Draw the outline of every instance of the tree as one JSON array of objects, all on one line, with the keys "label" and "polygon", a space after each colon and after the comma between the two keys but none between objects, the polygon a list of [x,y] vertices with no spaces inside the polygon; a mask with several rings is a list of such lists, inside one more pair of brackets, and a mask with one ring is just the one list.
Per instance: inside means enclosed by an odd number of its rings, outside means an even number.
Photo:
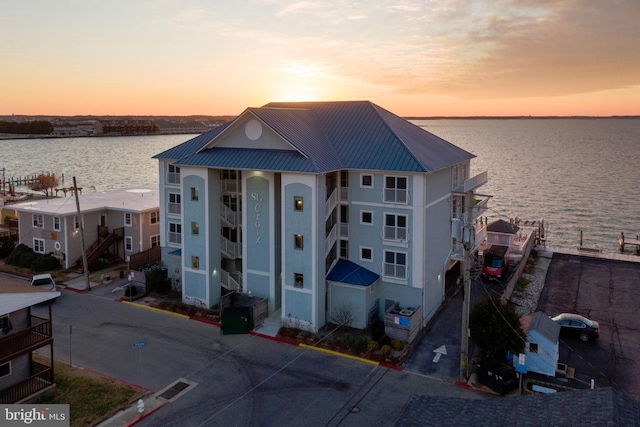
[{"label": "tree", "polygon": [[503,304],[498,297],[485,299],[475,304],[470,313],[470,332],[472,341],[482,349],[486,357],[503,356],[507,351],[516,354],[520,353],[524,350],[526,341],[526,335],[520,324],[519,317],[515,310],[514,306],[510,304]]},{"label": "tree", "polygon": [[59,185],[59,182],[55,174],[51,173],[41,173],[36,177],[36,181],[31,188],[34,191],[42,191],[47,198],[51,197],[52,191],[55,187]]}]

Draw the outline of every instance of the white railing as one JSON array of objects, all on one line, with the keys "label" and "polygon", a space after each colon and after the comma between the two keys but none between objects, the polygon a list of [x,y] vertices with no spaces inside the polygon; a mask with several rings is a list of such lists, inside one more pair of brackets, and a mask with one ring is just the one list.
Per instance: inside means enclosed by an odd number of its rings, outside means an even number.
[{"label": "white railing", "polygon": [[407,267],[404,265],[394,264],[385,262],[383,265],[383,276],[390,277],[402,279],[407,279]]},{"label": "white railing", "polygon": [[181,204],[179,203],[169,203],[168,206],[168,212],[171,214],[180,214],[181,212]]},{"label": "white railing", "polygon": [[325,245],[325,256],[327,256],[337,239],[338,229],[337,223],[336,225],[335,223],[334,225],[329,233],[326,238]]},{"label": "white railing", "polygon": [[232,179],[225,179],[221,180],[221,191],[224,192],[238,192],[239,190],[239,186],[240,182],[238,180]]},{"label": "white railing", "polygon": [[240,257],[242,253],[242,243],[233,242],[229,240],[223,236],[220,236],[220,241],[221,251],[231,258],[235,259]]},{"label": "white railing", "polygon": [[223,204],[221,215],[222,219],[228,223],[234,225],[232,226],[237,226],[241,224],[241,212],[234,211],[228,206]]},{"label": "white railing", "polygon": [[477,199],[474,199],[473,215],[473,219],[475,219],[481,216],[487,211],[488,207],[487,207],[489,199],[488,197],[481,200],[477,201]]},{"label": "white railing", "polygon": [[180,173],[175,173],[169,172],[167,173],[166,182],[168,184],[180,184]]},{"label": "white railing", "polygon": [[348,187],[340,187],[339,189],[339,193],[340,201],[348,201],[349,199],[349,194]]},{"label": "white railing", "polygon": [[386,203],[409,204],[409,193],[407,189],[383,188],[382,202]]},{"label": "white railing", "polygon": [[397,241],[405,243],[408,242],[408,235],[407,228],[402,227],[390,226],[384,226],[383,229],[384,230],[383,235],[383,239],[386,240]]},{"label": "white railing", "polygon": [[181,244],[181,233],[173,232],[169,232],[168,235],[168,242],[170,243],[177,244]]},{"label": "white railing", "polygon": [[349,224],[347,223],[340,223],[339,226],[339,233],[340,237],[348,237],[349,235]]},{"label": "white railing", "polygon": [[334,189],[334,190],[326,201],[325,204],[325,220],[329,217],[334,208],[337,203],[338,197],[338,189]]},{"label": "white railing", "polygon": [[231,273],[230,273],[223,269],[221,269],[221,285],[225,288],[231,291],[241,291],[242,287],[240,283],[239,283],[232,277]]}]

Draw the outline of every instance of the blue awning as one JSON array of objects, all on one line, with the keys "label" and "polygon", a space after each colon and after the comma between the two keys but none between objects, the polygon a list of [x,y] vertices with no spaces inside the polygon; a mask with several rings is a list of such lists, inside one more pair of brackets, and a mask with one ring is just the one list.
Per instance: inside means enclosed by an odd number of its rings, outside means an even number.
[{"label": "blue awning", "polygon": [[173,251],[169,252],[169,255],[174,255],[181,256],[181,248],[179,249],[177,249]]},{"label": "blue awning", "polygon": [[376,282],[380,277],[379,275],[351,261],[343,259],[340,259],[328,274],[326,280],[353,285],[364,286],[369,286]]}]

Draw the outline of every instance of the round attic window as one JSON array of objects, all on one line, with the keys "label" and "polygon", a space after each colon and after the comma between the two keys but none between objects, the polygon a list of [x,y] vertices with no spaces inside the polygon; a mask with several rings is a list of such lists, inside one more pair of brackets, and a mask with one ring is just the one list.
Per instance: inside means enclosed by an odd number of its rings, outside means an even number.
[{"label": "round attic window", "polygon": [[261,123],[255,119],[251,119],[246,123],[245,127],[245,131],[246,135],[250,140],[254,141],[258,139],[262,134],[263,129]]}]

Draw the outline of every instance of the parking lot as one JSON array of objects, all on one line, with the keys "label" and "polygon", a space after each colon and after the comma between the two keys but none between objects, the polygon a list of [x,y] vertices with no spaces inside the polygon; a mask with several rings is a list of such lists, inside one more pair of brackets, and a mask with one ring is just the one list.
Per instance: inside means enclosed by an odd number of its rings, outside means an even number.
[{"label": "parking lot", "polygon": [[588,384],[593,379],[597,388],[610,386],[640,400],[640,262],[626,262],[581,256],[554,253],[547,275],[545,285],[538,304],[538,309],[551,316],[564,312],[578,313],[599,322],[600,326],[600,339],[583,342],[576,338],[567,338],[561,337],[559,361],[575,368],[575,377]]}]

